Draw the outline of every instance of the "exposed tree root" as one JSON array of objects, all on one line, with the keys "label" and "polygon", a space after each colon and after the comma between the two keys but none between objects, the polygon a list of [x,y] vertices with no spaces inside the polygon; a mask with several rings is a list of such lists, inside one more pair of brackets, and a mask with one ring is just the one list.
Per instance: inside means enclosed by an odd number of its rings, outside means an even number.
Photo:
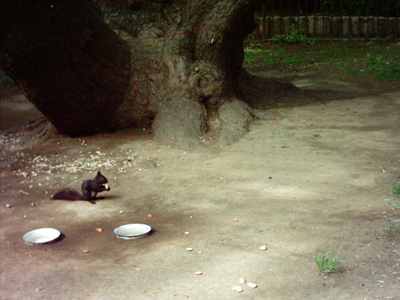
[{"label": "exposed tree root", "polygon": [[44,117],[43,117],[36,120],[23,125],[12,128],[5,131],[1,133],[1,137],[3,141],[5,140],[12,144],[12,147],[8,147],[8,150],[15,151],[30,147],[34,147],[40,145],[44,143],[52,138],[56,137],[59,133],[51,123]]}]

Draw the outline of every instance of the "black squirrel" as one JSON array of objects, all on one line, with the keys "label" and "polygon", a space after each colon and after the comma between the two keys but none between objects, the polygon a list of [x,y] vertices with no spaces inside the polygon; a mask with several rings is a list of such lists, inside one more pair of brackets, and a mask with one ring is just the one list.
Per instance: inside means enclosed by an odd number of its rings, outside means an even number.
[{"label": "black squirrel", "polygon": [[98,171],[96,177],[91,180],[85,180],[82,185],[82,195],[77,191],[73,189],[69,188],[65,188],[53,195],[51,199],[58,200],[56,199],[71,200],[85,200],[89,201],[93,204],[96,204],[91,200],[95,200],[97,193],[105,191],[110,191],[110,187],[109,187],[107,178]]}]

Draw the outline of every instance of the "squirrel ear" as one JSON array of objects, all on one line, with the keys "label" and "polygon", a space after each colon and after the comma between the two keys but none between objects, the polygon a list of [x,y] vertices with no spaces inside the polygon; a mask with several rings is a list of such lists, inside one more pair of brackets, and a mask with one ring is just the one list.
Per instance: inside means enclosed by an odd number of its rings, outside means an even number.
[{"label": "squirrel ear", "polygon": [[102,174],[101,173],[99,170],[97,173],[98,176]]}]

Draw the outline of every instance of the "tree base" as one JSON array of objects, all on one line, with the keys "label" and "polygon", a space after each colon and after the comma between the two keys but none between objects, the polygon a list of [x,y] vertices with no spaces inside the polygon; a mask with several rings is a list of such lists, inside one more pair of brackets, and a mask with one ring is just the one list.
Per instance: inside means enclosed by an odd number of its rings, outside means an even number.
[{"label": "tree base", "polygon": [[26,124],[12,128],[7,130],[1,134],[3,140],[13,140],[17,142],[13,144],[15,146],[8,150],[16,151],[31,147],[34,147],[44,143],[53,138],[59,135],[59,133],[53,125],[44,117],[43,117],[36,120]]}]

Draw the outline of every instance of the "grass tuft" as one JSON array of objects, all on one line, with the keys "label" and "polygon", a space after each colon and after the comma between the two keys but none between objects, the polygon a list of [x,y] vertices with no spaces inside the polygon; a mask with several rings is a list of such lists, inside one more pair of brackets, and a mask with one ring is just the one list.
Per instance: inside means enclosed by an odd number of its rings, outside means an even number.
[{"label": "grass tuft", "polygon": [[333,254],[334,251],[330,250],[326,253],[316,253],[315,261],[321,274],[325,274],[338,272],[337,271],[337,266],[340,261],[339,255],[340,247],[337,252]]},{"label": "grass tuft", "polygon": [[398,197],[400,197],[400,183],[397,183],[397,184],[393,186],[390,190],[391,193]]},{"label": "grass tuft", "polygon": [[[304,70],[319,70],[328,72],[333,70],[353,75],[359,75],[383,81],[400,81],[400,56],[399,45],[392,43],[375,43],[351,42],[347,43],[333,42],[319,42],[312,44],[306,44],[302,43],[277,45],[275,42],[263,44],[257,43],[254,40],[245,50],[244,65],[250,67],[261,68],[270,70],[275,69],[282,71],[295,69],[299,71]],[[298,42],[298,35],[292,34]]]}]

